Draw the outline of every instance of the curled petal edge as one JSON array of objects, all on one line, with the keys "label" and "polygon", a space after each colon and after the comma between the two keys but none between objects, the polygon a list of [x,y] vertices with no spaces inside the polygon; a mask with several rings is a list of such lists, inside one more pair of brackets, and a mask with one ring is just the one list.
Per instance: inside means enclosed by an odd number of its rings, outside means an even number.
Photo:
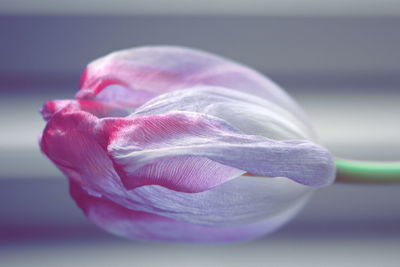
[{"label": "curled petal edge", "polygon": [[[226,122],[215,117],[197,113],[185,112],[172,112],[167,114],[146,116],[133,118],[113,133],[108,146],[108,151],[122,180],[132,188],[147,184],[160,184],[174,190],[185,192],[200,192],[205,190],[204,183],[209,183],[206,187],[211,188],[234,177],[210,183],[211,178],[197,180],[196,176],[180,180],[173,179],[173,174],[177,172],[178,163],[184,163],[193,158],[205,158],[223,165],[257,175],[273,177],[287,177],[299,183],[310,186],[323,186],[332,183],[334,179],[335,170],[331,154],[324,148],[309,141],[303,140],[275,141],[262,136],[246,135],[241,133]],[[167,178],[156,169],[167,172]],[[152,176],[142,175],[151,172]]]}]

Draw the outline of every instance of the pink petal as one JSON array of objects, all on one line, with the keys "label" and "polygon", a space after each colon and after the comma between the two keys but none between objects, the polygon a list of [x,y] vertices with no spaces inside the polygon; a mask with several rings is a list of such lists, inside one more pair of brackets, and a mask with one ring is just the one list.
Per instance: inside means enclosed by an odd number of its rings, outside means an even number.
[{"label": "pink petal", "polygon": [[87,112],[66,108],[54,114],[47,124],[43,132],[40,142],[42,152],[69,178],[79,183],[83,186],[94,192],[102,192],[102,188],[106,188],[119,192],[120,184],[119,177],[116,175],[111,162],[105,151],[108,139],[107,127],[103,127],[100,119]]},{"label": "pink petal", "polygon": [[301,110],[297,105],[280,87],[264,76],[248,67],[213,54],[188,48],[168,46],[149,46],[118,51],[96,60],[88,65],[82,77],[81,89],[76,96],[80,99],[100,99],[107,102],[113,101],[124,107],[136,108],[155,96],[169,91],[183,89],[197,85],[214,85],[234,89],[267,99],[278,104],[299,116],[303,116]]},{"label": "pink petal", "polygon": [[[113,118],[99,119],[87,112],[65,109],[56,113],[49,122],[43,134],[41,145],[42,150],[68,177],[70,181],[79,184],[80,188],[88,195],[107,199],[130,210],[135,210],[158,215],[182,222],[187,222],[204,225],[225,226],[237,226],[271,218],[284,211],[287,207],[303,203],[311,188],[296,183],[284,178],[261,178],[241,177],[200,193],[185,193],[167,189],[158,185],[142,186],[128,191],[122,184],[120,178],[115,171],[112,162],[106,152],[109,136],[117,136],[124,127],[133,125],[138,118],[130,119],[117,119]],[[183,183],[175,185],[178,189],[187,185]],[[210,185],[213,181],[211,177],[205,184]],[[113,224],[112,228],[119,228]],[[138,127],[144,126],[138,123]]]},{"label": "pink petal", "polygon": [[[67,105],[61,112],[57,112],[48,123],[42,136],[41,143],[42,151],[68,175],[82,182],[90,183],[99,182],[97,178],[106,181],[115,174],[112,164],[106,153],[106,145],[111,135],[111,140],[121,125],[127,124],[134,127],[138,127],[145,131],[148,125],[144,125],[142,120],[136,118],[130,119],[115,119],[101,120],[89,113],[75,109],[73,102]],[[169,187],[173,184],[187,192],[194,192],[203,191],[241,175],[244,171],[218,163],[207,158],[199,157],[181,157],[177,158],[169,157],[168,159],[158,162],[149,162],[135,173],[136,179],[121,177],[123,183],[127,189],[149,184],[157,184]],[[135,138],[147,138],[146,133],[141,132],[138,136],[131,136]],[[146,124],[158,123],[157,121],[151,122],[151,118]],[[118,171],[118,165],[114,165]],[[119,174],[124,175],[123,170]]]},{"label": "pink petal", "polygon": [[128,115],[129,113],[121,108],[106,104],[101,102],[90,100],[53,100],[45,103],[40,111],[44,120],[49,121],[53,116],[57,112],[63,109],[74,110],[80,110],[88,112],[99,118],[108,117],[123,117]]},{"label": "pink petal", "polygon": [[241,175],[246,172],[232,167],[223,165],[219,163],[203,157],[180,156],[178,157],[173,157],[148,164],[134,172],[130,172],[127,176],[123,170],[116,166],[126,189],[131,189],[146,185],[157,184],[165,187],[184,192],[199,192],[207,190]]},{"label": "pink petal", "polygon": [[214,86],[197,86],[190,88],[166,93],[152,99],[137,109],[129,116],[131,117],[139,115],[143,116],[161,114],[179,111],[185,111],[202,113],[222,119],[237,128],[242,132],[247,134],[264,136],[276,140],[307,139],[312,141],[314,134],[309,125],[305,123],[289,112],[278,105],[265,99],[232,89]]},{"label": "pink petal", "polygon": [[[158,184],[177,191],[186,192],[200,192],[227,181],[240,174],[240,171],[235,174],[236,169],[264,176],[279,177],[287,177],[302,184],[313,186],[323,186],[333,182],[335,170],[331,155],[327,150],[308,141],[303,140],[275,141],[265,137],[242,134],[227,123],[214,117],[196,113],[182,112],[171,113],[166,114],[146,116],[133,118],[113,133],[108,149],[113,159],[117,171],[127,189],[150,184]],[[220,164],[213,168],[206,164]],[[187,168],[182,168],[185,163],[189,164]],[[204,162],[205,158],[211,161]]]}]

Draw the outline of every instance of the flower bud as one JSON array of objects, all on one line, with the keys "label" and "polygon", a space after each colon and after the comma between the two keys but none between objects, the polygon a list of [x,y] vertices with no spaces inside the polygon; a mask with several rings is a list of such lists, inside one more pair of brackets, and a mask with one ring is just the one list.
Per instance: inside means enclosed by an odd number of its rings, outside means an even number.
[{"label": "flower bud", "polygon": [[82,76],[81,87],[74,100],[56,100],[45,103],[42,113],[47,123],[40,141],[41,150],[69,179],[71,195],[90,220],[105,230],[118,235],[136,239],[197,242],[222,242],[252,239],[273,231],[293,217],[305,203],[316,187],[328,185],[333,182],[335,170],[331,155],[326,149],[314,143],[314,134],[302,111],[286,93],[270,80],[250,68],[220,57],[200,51],[179,47],[155,46],[130,49],[113,53],[90,63]]}]

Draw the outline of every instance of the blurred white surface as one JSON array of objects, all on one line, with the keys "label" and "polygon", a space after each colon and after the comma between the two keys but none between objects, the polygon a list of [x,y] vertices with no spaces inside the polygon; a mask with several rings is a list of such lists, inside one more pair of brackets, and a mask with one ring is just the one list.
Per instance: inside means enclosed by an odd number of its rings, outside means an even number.
[{"label": "blurred white surface", "polygon": [[117,267],[126,266],[190,266],[194,267],[207,266],[227,267],[258,266],[291,266],[306,267],[313,266],[336,267],[372,266],[395,267],[399,266],[400,256],[398,252],[399,248],[398,240],[365,239],[353,240],[322,239],[311,240],[307,238],[295,239],[272,239],[268,241],[260,241],[247,244],[212,246],[179,245],[169,244],[147,244],[133,243],[121,240],[112,240],[104,243],[100,240],[84,241],[56,242],[31,245],[25,244],[15,249],[9,248],[0,253],[2,266],[22,267],[27,266],[32,267],[55,266],[59,267],[80,266],[90,267],[113,266]]}]

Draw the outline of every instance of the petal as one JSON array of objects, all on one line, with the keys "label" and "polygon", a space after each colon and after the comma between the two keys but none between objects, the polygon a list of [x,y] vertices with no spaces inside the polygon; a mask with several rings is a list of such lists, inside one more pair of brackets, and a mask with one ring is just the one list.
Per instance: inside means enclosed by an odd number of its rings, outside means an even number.
[{"label": "petal", "polygon": [[127,190],[146,185],[157,184],[169,188],[186,192],[200,192],[209,189],[229,180],[237,177],[245,173],[244,171],[231,167],[223,165],[219,163],[203,157],[197,157],[186,156],[182,157],[170,157],[170,158],[158,161],[156,159],[152,162],[132,172],[127,175],[123,170],[117,167],[123,183]]},{"label": "petal", "polygon": [[284,107],[299,116],[304,116],[301,110],[296,104],[281,88],[264,76],[248,67],[218,56],[198,50],[180,47],[166,46],[148,46],[118,51],[96,60],[88,65],[82,77],[81,89],[76,96],[80,99],[101,99],[109,102],[115,99],[116,103],[125,107],[135,108],[156,96],[169,91],[181,89],[198,85],[212,85],[225,87],[249,93],[267,99]]},{"label": "petal", "polygon": [[134,108],[139,106],[143,103],[157,95],[154,93],[141,90],[131,90],[124,86],[116,84],[114,84],[106,87],[97,94],[95,98],[98,101],[111,104],[117,106],[127,108]]},{"label": "petal", "polygon": [[43,106],[40,111],[44,120],[49,121],[53,116],[57,112],[61,110],[66,108],[70,110],[78,110],[86,111],[99,118],[108,117],[123,117],[129,114],[126,110],[110,105],[101,102],[89,100],[54,100],[52,101],[47,101]]},{"label": "petal", "polygon": [[113,165],[106,152],[106,147],[108,138],[107,127],[101,123],[102,121],[90,113],[67,108],[55,113],[44,129],[40,142],[42,152],[71,180],[75,181],[85,187],[89,191],[95,195],[101,194],[106,187],[109,192],[119,194],[121,186],[118,176],[113,169]]},{"label": "petal", "polygon": [[72,100],[51,100],[53,101],[48,101],[44,103],[44,104],[40,110],[40,112],[42,116],[45,121],[49,121],[53,116],[55,113],[66,107],[72,103],[76,101]]},{"label": "petal", "polygon": [[305,124],[292,114],[278,105],[270,101],[245,93],[227,88],[211,86],[199,86],[183,90],[166,93],[159,96],[149,101],[135,111],[130,117],[160,114],[178,111],[186,111],[202,113],[217,117],[226,121],[237,128],[244,133],[248,134],[264,136],[275,140],[300,139],[312,139],[314,134],[308,125]]},{"label": "petal", "polygon": [[298,206],[308,198],[311,188],[291,181],[285,178],[266,178],[240,177],[200,193],[191,193],[177,192],[158,185],[142,186],[129,191],[125,189],[113,167],[112,162],[105,151],[109,134],[136,119],[99,119],[87,112],[63,110],[56,113],[49,122],[43,134],[41,144],[42,151],[68,176],[70,182],[78,184],[85,194],[98,198],[105,198],[129,210],[145,212],[183,222],[215,226],[238,226],[274,218],[294,206]]},{"label": "petal", "polygon": [[178,220],[198,224],[220,226],[235,226],[250,223],[267,219],[276,215],[284,211],[290,207],[306,201],[314,189],[310,187],[302,185],[282,177],[272,179],[266,179],[259,177],[249,177],[241,176],[209,190],[197,193],[191,193],[179,192],[157,185],[145,186],[129,191],[129,201],[125,202],[121,202],[122,200],[111,197],[109,198],[117,203],[122,203],[126,207],[133,210],[138,210],[148,212]]},{"label": "petal", "polygon": [[[175,112],[162,115],[153,115],[133,118],[113,133],[108,149],[118,172],[124,183],[133,187],[148,184],[158,184],[177,191],[188,192],[199,192],[233,178],[229,175],[224,179],[219,178],[215,180],[212,173],[206,173],[207,177],[191,176],[179,175],[180,179],[174,179],[175,175],[180,172],[179,161],[183,163],[194,157],[198,157],[200,163],[204,157],[223,165],[258,175],[274,177],[287,177],[302,184],[313,186],[323,186],[333,182],[335,171],[331,155],[327,150],[308,141],[302,140],[277,141],[260,136],[242,134],[224,121],[214,117],[196,113],[182,112]],[[150,171],[153,176],[143,174]],[[200,174],[196,170],[195,175]],[[173,162],[169,165],[169,161]]]},{"label": "petal", "polygon": [[[271,232],[275,230],[281,226],[294,216],[303,205],[305,201],[300,201],[273,215],[260,221],[233,226],[227,225],[215,226],[200,224],[190,223],[146,212],[128,209],[104,197],[97,197],[91,196],[76,183],[70,181],[70,191],[73,198],[89,219],[97,225],[107,231],[120,236],[137,239],[164,241],[205,242],[221,242],[242,241],[252,239]],[[207,204],[200,211],[207,211],[207,207],[214,207],[213,203],[204,203],[204,199],[202,204]],[[242,201],[238,208],[238,214],[241,210],[246,215]],[[186,198],[191,201],[189,205],[201,198],[195,196],[195,200],[190,197]],[[179,205],[183,204],[181,199]]]}]

